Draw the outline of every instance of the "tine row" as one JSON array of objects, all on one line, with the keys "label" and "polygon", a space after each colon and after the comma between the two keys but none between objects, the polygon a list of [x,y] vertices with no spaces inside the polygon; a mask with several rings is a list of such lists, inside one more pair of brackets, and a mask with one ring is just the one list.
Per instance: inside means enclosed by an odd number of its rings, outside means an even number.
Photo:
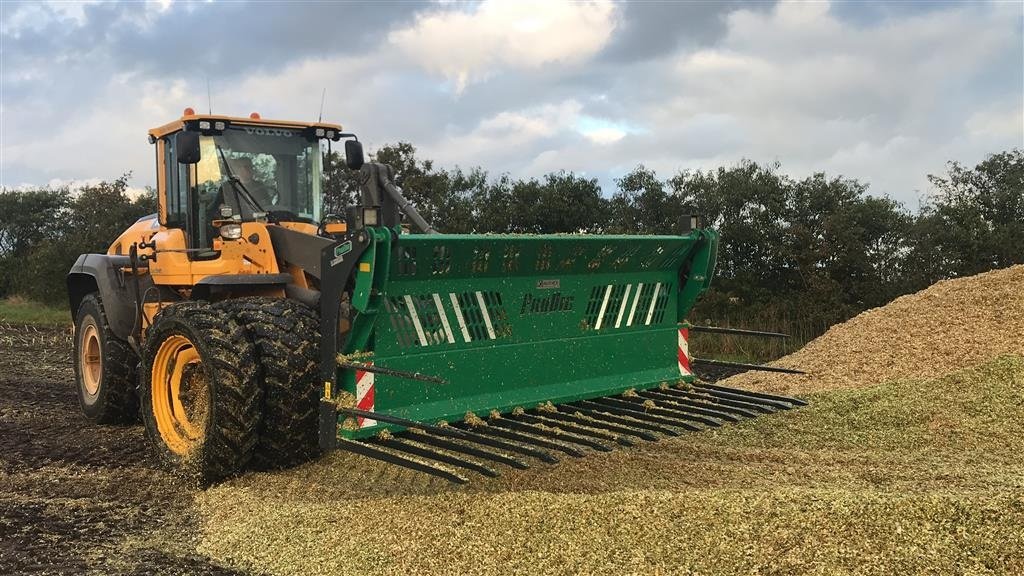
[{"label": "tine row", "polygon": [[557,453],[582,458],[585,449],[607,452],[615,445],[632,446],[638,441],[655,441],[661,436],[678,436],[684,431],[698,431],[805,405],[805,400],[706,384],[695,384],[690,386],[654,388],[616,396],[581,400],[557,406],[549,405],[492,418],[486,422],[433,425],[351,408],[340,408],[339,413],[372,418],[407,428],[396,436],[385,435],[361,441],[339,440],[339,448],[458,483],[468,481],[455,470],[475,472],[488,477],[498,476],[498,472],[486,464],[499,464],[518,469],[530,467],[521,457],[533,458],[548,463],[558,463]]}]

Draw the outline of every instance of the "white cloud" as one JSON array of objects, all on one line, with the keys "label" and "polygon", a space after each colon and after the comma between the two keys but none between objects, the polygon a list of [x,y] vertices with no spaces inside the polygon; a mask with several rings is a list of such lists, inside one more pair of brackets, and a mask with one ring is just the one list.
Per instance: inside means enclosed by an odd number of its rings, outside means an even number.
[{"label": "white cloud", "polygon": [[617,128],[609,127],[607,128],[599,128],[583,132],[584,136],[596,144],[611,144],[617,142],[627,135],[624,130]]},{"label": "white cloud", "polygon": [[572,132],[583,106],[575,100],[567,100],[560,103],[513,111],[503,111],[482,120],[469,131],[450,129],[438,140],[423,147],[426,154],[446,164],[479,164],[493,169],[488,161],[496,163],[504,170],[512,169],[516,171],[531,160],[536,153],[536,149],[557,136]]},{"label": "white cloud", "polygon": [[942,171],[945,160],[956,158],[971,163],[985,155],[1024,143],[1020,96],[990,109],[983,94],[1000,59],[1016,57],[1020,67],[1020,6],[1000,5],[953,7],[869,25],[857,25],[837,19],[825,4],[782,3],[770,12],[737,11],[728,18],[728,34],[718,45],[675,57],[673,73],[676,97],[647,105],[641,112],[653,126],[687,125],[708,114],[727,119],[742,135],[731,150],[714,156],[732,161],[745,157],[761,161],[780,160],[784,169],[800,176],[818,170],[837,172],[869,182],[876,193],[887,192],[911,204],[916,190],[926,188],[925,173]]},{"label": "white cloud", "polygon": [[429,72],[442,75],[454,84],[455,91],[461,94],[470,83],[484,79],[499,72],[501,68],[520,69],[535,69],[545,65],[559,63],[579,63],[596,54],[610,40],[615,24],[616,9],[613,3],[603,0],[592,2],[508,2],[497,0],[486,0],[471,11],[464,11],[454,6],[420,15],[412,26],[391,32],[388,39],[409,57]]},{"label": "white cloud", "polygon": [[[323,88],[327,87],[326,120],[338,121],[357,133],[370,149],[405,139],[443,166],[482,166],[493,174],[505,172],[523,178],[565,168],[599,177],[604,184],[641,162],[666,177],[681,168],[711,169],[744,157],[763,162],[780,161],[785,171],[799,177],[821,169],[860,179],[914,206],[915,190],[927,189],[925,174],[941,172],[947,159],[972,164],[988,153],[1024,145],[1021,75],[1021,6],[1006,4],[945,6],[868,23],[841,20],[824,5],[782,4],[771,10],[732,13],[726,21],[725,36],[701,49],[685,42],[645,60],[620,62],[601,50],[618,34],[622,7],[604,3],[545,3],[542,10],[511,2],[485,2],[470,9],[460,3],[413,7],[423,13],[376,45],[359,52],[306,58],[294,54],[257,69],[212,78],[214,112],[242,115],[258,110],[265,118],[315,118]],[[17,20],[5,11],[5,63],[0,184],[115,178],[126,170],[134,171],[133,185],[154,184],[153,150],[145,142],[145,130],[177,118],[185,106],[206,110],[204,74],[118,65],[101,45],[79,50],[91,36],[78,32],[78,13],[60,14],[43,5],[25,5]],[[143,19],[155,28],[197,5],[175,5],[163,16],[157,4],[111,17],[104,25],[141,30],[140,38],[150,37]],[[70,31],[66,44],[30,44],[32,15],[57,20]],[[203,50],[221,51],[226,38],[211,39]],[[447,80],[462,92],[455,104]],[[28,49],[19,51],[18,29]]]}]

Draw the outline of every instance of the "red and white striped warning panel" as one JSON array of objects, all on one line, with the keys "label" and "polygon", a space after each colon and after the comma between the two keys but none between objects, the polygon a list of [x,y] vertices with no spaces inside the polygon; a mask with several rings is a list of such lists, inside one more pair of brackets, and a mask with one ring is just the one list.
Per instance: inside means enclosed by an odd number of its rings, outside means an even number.
[{"label": "red and white striped warning panel", "polygon": [[[363,370],[356,370],[356,408],[366,411],[374,411],[374,374]],[[361,417],[357,417],[357,423],[360,428],[370,427],[376,425],[377,421],[372,419]]]},{"label": "red and white striped warning panel", "polygon": [[686,376],[692,375],[690,364],[690,359],[688,349],[688,328],[679,328],[678,345],[678,363],[681,375]]}]

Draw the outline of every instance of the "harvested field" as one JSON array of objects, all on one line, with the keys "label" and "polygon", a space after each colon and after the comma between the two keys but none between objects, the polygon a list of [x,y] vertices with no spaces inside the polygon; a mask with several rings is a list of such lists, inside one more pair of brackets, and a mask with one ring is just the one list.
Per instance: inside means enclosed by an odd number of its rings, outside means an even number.
[{"label": "harvested field", "polygon": [[931,378],[993,359],[1002,354],[1024,355],[1024,264],[973,276],[939,282],[920,292],[898,298],[885,306],[867,311],[842,324],[837,325],[798,351],[771,364],[807,371],[807,376],[769,373],[745,373],[727,380],[723,385],[760,390],[799,394],[821,390],[869,386],[876,383],[905,378]]},{"label": "harvested field", "polygon": [[[1024,571],[1024,392],[1024,351],[1014,347],[1024,316],[1012,284],[1023,280],[1024,266],[942,284],[851,320],[779,364],[823,367],[826,383],[768,384],[777,390],[807,390],[811,406],[680,437],[518,471],[503,469],[502,477],[459,486],[341,452],[286,472],[248,474],[201,492],[162,471],[144,444],[141,427],[92,427],[78,414],[63,332],[6,326],[0,334],[0,560],[0,573],[117,573],[364,574],[538,573],[547,574],[1019,574]],[[853,377],[852,347],[863,330],[884,332],[859,351],[883,367]],[[960,325],[945,327],[945,336],[933,336],[951,307],[961,309]],[[933,366],[932,345],[942,352],[942,365]],[[964,335],[964,322],[979,329]]]}]

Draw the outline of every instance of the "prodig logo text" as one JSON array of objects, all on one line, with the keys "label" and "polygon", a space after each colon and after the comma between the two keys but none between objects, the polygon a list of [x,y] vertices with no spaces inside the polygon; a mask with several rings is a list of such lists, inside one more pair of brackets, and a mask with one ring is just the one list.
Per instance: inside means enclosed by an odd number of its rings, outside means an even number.
[{"label": "prodig logo text", "polygon": [[571,311],[574,305],[574,296],[564,296],[559,292],[555,292],[543,297],[537,297],[531,294],[526,294],[523,299],[520,313],[521,315]]}]

